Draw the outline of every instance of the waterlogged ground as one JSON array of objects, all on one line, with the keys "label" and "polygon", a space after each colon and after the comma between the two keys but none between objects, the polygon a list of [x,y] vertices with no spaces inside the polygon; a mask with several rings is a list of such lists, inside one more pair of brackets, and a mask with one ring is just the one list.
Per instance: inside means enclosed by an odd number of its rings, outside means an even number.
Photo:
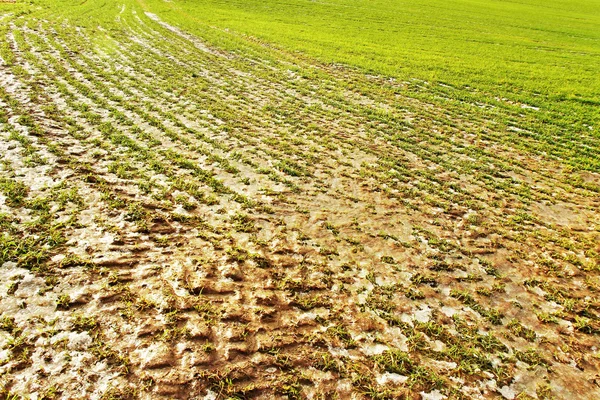
[{"label": "waterlogged ground", "polygon": [[[530,121],[543,121],[545,112],[520,104],[474,104],[457,99],[455,91],[426,82],[390,80],[339,66],[329,66],[239,37],[239,51],[227,51],[166,23],[162,17],[132,2],[111,7],[89,0],[83,11],[64,4],[64,11],[34,6],[24,13],[7,9],[0,17],[0,385],[2,398],[110,399],[225,398],[600,399],[600,213],[600,173],[569,168],[559,155],[568,142],[559,136],[551,147],[539,141]],[[599,150],[592,132],[584,141],[591,152]]]}]

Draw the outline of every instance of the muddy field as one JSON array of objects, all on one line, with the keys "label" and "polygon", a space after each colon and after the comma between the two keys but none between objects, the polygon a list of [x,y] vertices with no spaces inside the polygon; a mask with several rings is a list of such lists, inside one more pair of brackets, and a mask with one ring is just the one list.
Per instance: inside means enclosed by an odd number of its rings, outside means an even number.
[{"label": "muddy field", "polygon": [[394,80],[335,65],[328,65],[241,37],[238,51],[206,41],[169,24],[133,0],[88,17],[36,8],[24,13],[7,9],[0,17],[0,397],[10,399],[214,399],[229,398],[588,399],[600,399],[600,174],[576,170],[545,151],[535,135],[522,127],[524,105],[471,104],[443,96],[444,87],[433,93],[428,82]]}]

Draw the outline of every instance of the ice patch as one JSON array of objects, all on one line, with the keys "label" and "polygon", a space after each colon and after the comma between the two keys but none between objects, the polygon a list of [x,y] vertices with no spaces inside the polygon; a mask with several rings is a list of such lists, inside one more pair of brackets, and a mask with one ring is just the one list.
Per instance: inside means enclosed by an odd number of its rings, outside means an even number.
[{"label": "ice patch", "polygon": [[505,398],[509,400],[513,400],[514,399],[516,395],[516,391],[512,388],[506,385],[501,388],[498,389],[498,392]]},{"label": "ice patch", "polygon": [[362,349],[363,353],[368,356],[380,354],[387,350],[390,350],[388,346],[381,344],[377,343],[375,344],[371,344],[365,345]]},{"label": "ice patch", "polygon": [[384,385],[388,383],[398,384],[402,384],[406,382],[409,378],[407,376],[399,375],[400,374],[386,372],[377,378],[376,379],[377,383],[380,385]]},{"label": "ice patch", "polygon": [[206,395],[204,396],[203,400],[216,400],[217,398],[217,393],[214,392],[210,390],[208,390]]},{"label": "ice patch", "polygon": [[175,214],[186,216],[189,216],[190,214],[185,210],[181,204],[178,204],[176,208],[173,211],[174,215]]},{"label": "ice patch", "polygon": [[350,354],[347,349],[335,347],[330,347],[329,350],[330,354],[331,354],[336,357],[350,357]]},{"label": "ice patch", "polygon": [[539,107],[537,107],[525,104],[521,104],[521,108],[524,109],[531,109],[537,111],[539,111]]},{"label": "ice patch", "polygon": [[453,315],[458,313],[458,310],[452,307],[444,306],[441,308],[441,312],[448,317],[452,317]]},{"label": "ice patch", "polygon": [[[17,267],[17,263],[15,262],[8,261],[2,264],[3,274],[6,275],[7,271],[5,270],[10,269],[12,269]],[[25,269],[18,269],[25,272],[29,272]]]},{"label": "ice patch", "polygon": [[159,355],[163,347],[159,344],[152,344],[146,348],[135,350],[139,357],[141,366],[145,366],[149,363]]},{"label": "ice patch", "polygon": [[5,349],[0,351],[0,361],[4,361],[9,359],[11,355],[11,350],[7,349]]},{"label": "ice patch", "polygon": [[445,346],[444,342],[443,342],[439,340],[435,340],[432,345],[431,348],[433,351],[440,352],[444,350],[446,346]]},{"label": "ice patch", "polygon": [[104,236],[99,239],[98,240],[99,243],[103,243],[104,244],[109,245],[113,243],[114,239],[113,235],[107,232]]},{"label": "ice patch", "polygon": [[444,395],[437,389],[433,391],[428,393],[424,392],[420,392],[422,400],[441,400],[446,398],[446,396]]},{"label": "ice patch", "polygon": [[414,320],[419,321],[417,322],[425,323],[429,321],[431,317],[431,309],[429,306],[425,305],[426,306],[420,306],[422,307],[418,310],[414,312]]}]

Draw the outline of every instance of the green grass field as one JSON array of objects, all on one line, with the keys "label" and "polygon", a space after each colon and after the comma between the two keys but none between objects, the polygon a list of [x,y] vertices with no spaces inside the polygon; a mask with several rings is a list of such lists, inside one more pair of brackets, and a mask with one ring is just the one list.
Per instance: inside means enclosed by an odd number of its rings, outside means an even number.
[{"label": "green grass field", "polygon": [[519,399],[600,399],[600,104],[600,3],[587,1],[332,1],[30,0],[0,4],[0,400],[77,398],[112,399]]},{"label": "green grass field", "polygon": [[600,78],[598,72],[600,52],[600,3],[596,1],[463,1],[438,1],[344,0],[322,1],[301,0],[283,1],[249,1],[199,0],[167,2],[151,1],[147,5],[161,11],[168,20],[181,23],[193,31],[196,24],[220,28],[261,39],[287,50],[300,50],[325,62],[343,63],[359,67],[367,71],[406,79],[415,78],[435,83],[440,82],[460,88],[471,86],[495,95],[518,97],[540,104],[533,95],[538,94],[555,101],[571,100],[594,105],[600,105]]},{"label": "green grass field", "polygon": [[597,127],[599,122],[600,90],[600,1],[435,1],[345,0],[323,1],[302,0],[286,1],[149,1],[148,6],[161,12],[167,20],[180,24],[190,31],[203,32],[209,26],[237,34],[251,36],[289,51],[301,51],[328,63],[342,63],[360,68],[367,72],[403,79],[419,79],[434,84],[443,83],[464,91],[464,95],[487,100],[500,97],[553,111],[573,125],[570,130],[583,131],[585,124]]}]

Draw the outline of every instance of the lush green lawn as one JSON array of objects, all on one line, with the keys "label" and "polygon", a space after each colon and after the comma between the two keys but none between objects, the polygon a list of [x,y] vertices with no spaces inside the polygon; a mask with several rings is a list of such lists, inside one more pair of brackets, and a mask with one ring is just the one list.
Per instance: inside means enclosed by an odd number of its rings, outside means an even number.
[{"label": "lush green lawn", "polygon": [[[324,61],[345,63],[363,68],[369,71],[407,79],[412,78],[441,82],[458,87],[468,85],[493,94],[523,100],[537,105],[563,101],[600,106],[600,1],[552,0],[495,1],[491,0],[332,0],[324,1],[302,0],[174,0],[170,2],[147,0],[153,9],[190,29],[200,29],[202,25],[213,26],[263,39],[285,49],[303,51]],[[577,110],[593,120],[591,112]]]}]

